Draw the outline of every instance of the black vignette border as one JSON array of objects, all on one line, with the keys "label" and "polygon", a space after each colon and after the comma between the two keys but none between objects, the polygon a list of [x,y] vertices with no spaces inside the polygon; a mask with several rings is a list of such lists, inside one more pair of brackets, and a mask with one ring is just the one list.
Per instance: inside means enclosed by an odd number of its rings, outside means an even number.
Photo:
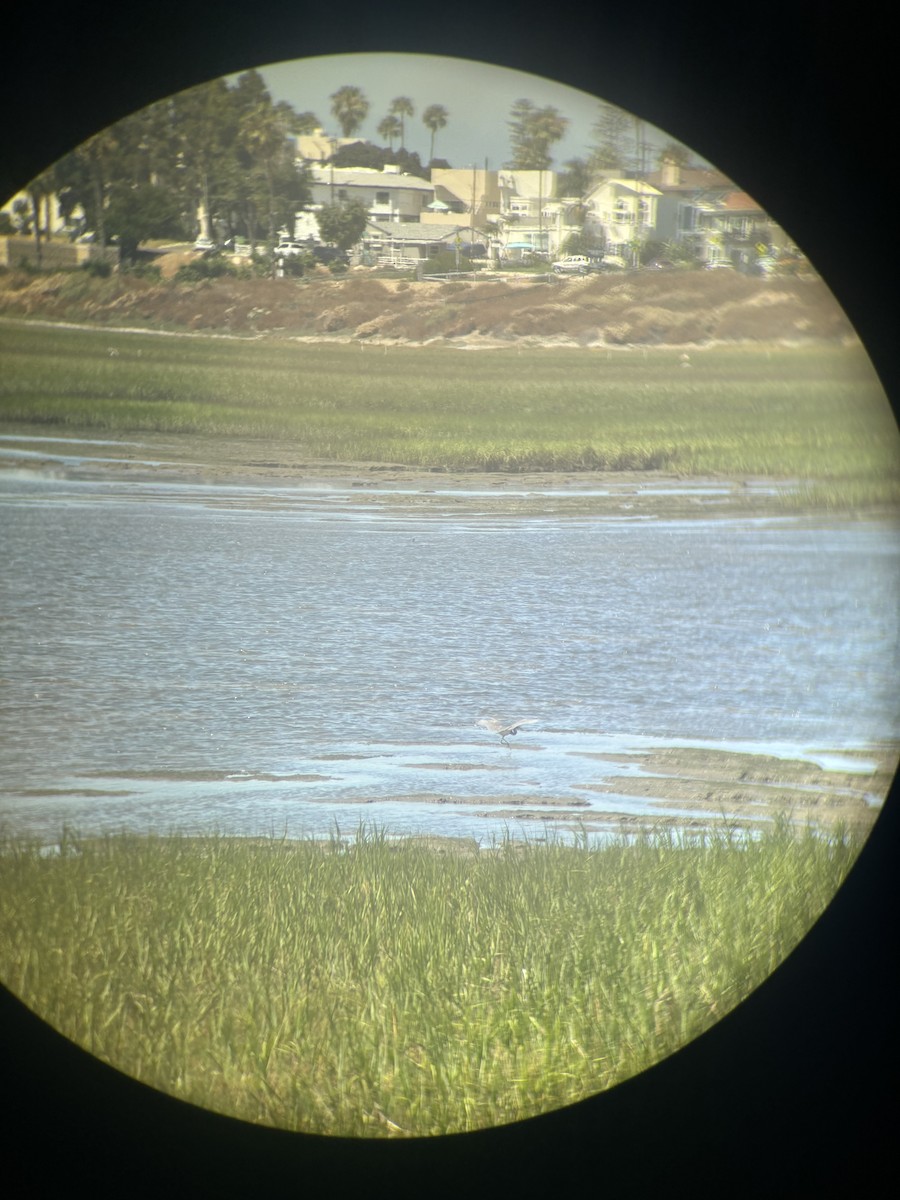
[{"label": "black vignette border", "polygon": [[[850,880],[801,949],[743,1006],[709,1033],[652,1071],[584,1105],[517,1126],[459,1138],[372,1145],[303,1138],[239,1125],[171,1101],[96,1063],[47,1029],[5,992],[1,997],[5,1160],[13,1195],[53,1195],[61,1181],[76,1178],[103,1196],[116,1187],[166,1186],[177,1195],[247,1195],[275,1183],[335,1196],[351,1185],[387,1186],[403,1195],[436,1178],[475,1194],[566,1190],[587,1180],[637,1196],[681,1178],[695,1194],[823,1196],[885,1183],[898,1107],[892,1059],[896,1057],[897,785]],[[217,75],[299,56],[383,50],[447,54],[538,73],[611,100],[667,130],[738,180],[796,237],[847,309],[896,405],[896,255],[878,223],[889,214],[896,117],[889,38],[874,4],[810,6],[797,0],[750,12],[697,3],[590,6],[590,11],[455,4],[445,8],[399,0],[387,10],[353,0],[335,7],[277,0],[159,3],[137,10],[111,0],[49,1],[4,14],[0,109],[4,122],[0,188],[7,196],[85,136],[157,98]],[[842,217],[849,190],[860,219]]]}]

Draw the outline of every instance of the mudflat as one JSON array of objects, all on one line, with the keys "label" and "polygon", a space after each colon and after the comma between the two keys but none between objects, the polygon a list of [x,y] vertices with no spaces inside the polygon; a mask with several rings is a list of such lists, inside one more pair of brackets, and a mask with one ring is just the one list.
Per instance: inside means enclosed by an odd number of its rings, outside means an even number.
[{"label": "mudflat", "polygon": [[[292,444],[188,435],[174,437],[156,434],[98,438],[97,430],[67,429],[50,438],[45,426],[15,425],[16,448],[29,453],[28,468],[71,479],[117,479],[125,481],[260,489],[258,497],[242,497],[242,505],[277,508],[297,489],[322,492],[356,506],[415,509],[418,515],[471,511],[490,515],[607,516],[638,520],[754,516],[814,516],[822,510],[813,504],[805,505],[792,496],[798,481],[756,476],[688,475],[662,470],[483,472],[436,467],[428,469],[383,462],[330,462],[301,458]],[[12,457],[0,461],[0,471],[22,465]],[[879,515],[869,507],[860,516]]]},{"label": "mudflat", "polygon": [[[832,829],[839,825],[866,834],[876,820],[898,768],[900,745],[878,744],[862,750],[809,752],[817,761],[787,759],[764,754],[697,747],[661,747],[638,752],[585,753],[584,758],[634,766],[639,773],[613,776],[607,781],[578,784],[585,797],[551,793],[513,794],[499,793],[491,797],[454,796],[453,790],[390,796],[390,801],[421,804],[477,806],[476,816],[525,823],[540,822],[563,830],[584,829],[626,833],[667,828],[697,831],[721,827],[752,828],[785,816],[795,825]],[[638,813],[596,807],[596,796],[640,797],[655,804],[654,811]],[[373,806],[373,817],[377,820],[378,798],[361,798],[358,803]]]}]

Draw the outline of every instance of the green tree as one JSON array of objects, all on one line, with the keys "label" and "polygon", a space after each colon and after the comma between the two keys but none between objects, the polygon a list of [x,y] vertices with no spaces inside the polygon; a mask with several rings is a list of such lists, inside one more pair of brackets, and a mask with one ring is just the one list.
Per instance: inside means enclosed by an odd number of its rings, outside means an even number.
[{"label": "green tree", "polygon": [[310,197],[305,170],[297,166],[291,134],[295,116],[291,107],[283,102],[274,105],[258,71],[244,73],[238,80],[235,91],[237,110],[237,164],[239,169],[235,182],[235,196],[249,240],[253,246],[263,230],[271,243],[275,241],[280,227],[288,225],[292,230],[296,208]]},{"label": "green tree", "polygon": [[561,196],[576,197],[583,199],[590,191],[593,179],[593,173],[584,159],[577,157],[566,161],[563,165],[564,170],[559,174],[557,184],[557,195]]},{"label": "green tree", "polygon": [[667,161],[675,163],[682,167],[687,165],[691,157],[689,149],[681,143],[676,141],[670,141],[659,151],[658,158],[658,162],[660,166]]},{"label": "green tree", "polygon": [[259,72],[247,71],[231,86],[221,79],[188,90],[140,110],[93,136],[53,166],[60,213],[69,220],[79,204],[85,210],[87,227],[95,231],[100,245],[107,244],[109,219],[134,250],[145,238],[179,232],[192,236],[199,214],[202,235],[211,237],[214,222],[246,233],[253,240],[263,233],[273,239],[281,225],[292,222],[295,209],[310,197],[305,169],[297,166],[294,139],[298,131],[319,126],[313,113],[298,114],[286,103],[274,103]]},{"label": "green tree", "polygon": [[698,262],[696,250],[687,240],[673,239],[666,243],[664,249],[665,256],[674,264],[678,266],[696,266]]},{"label": "green tree", "polygon": [[552,163],[550,147],[564,136],[569,123],[554,106],[536,107],[529,99],[520,99],[515,102],[511,111],[509,123],[512,158],[509,165],[514,169],[548,170]]},{"label": "green tree", "polygon": [[391,151],[384,147],[376,146],[366,140],[340,147],[330,158],[330,163],[336,167],[364,167],[381,171],[386,164],[398,165],[403,173],[415,175],[425,179],[429,177],[427,169],[423,167],[417,153],[404,150]]},{"label": "green tree", "polygon": [[108,239],[106,228],[105,211],[108,191],[115,174],[119,142],[114,126],[88,138],[74,153],[79,162],[75,164],[76,172],[80,174],[79,168],[83,168],[86,186],[79,199],[86,213],[89,227],[96,231],[99,244],[104,249]]},{"label": "green tree", "polygon": [[605,238],[602,230],[586,229],[582,228],[574,231],[564,241],[562,249],[566,255],[584,255],[596,257],[602,256],[605,246]]},{"label": "green tree", "polygon": [[[213,237],[214,221],[227,215],[234,188],[239,122],[238,105],[224,80],[216,80],[183,92],[172,98],[165,129],[158,130],[156,139],[146,139],[157,146],[161,140],[169,145],[168,178],[182,194],[186,221],[193,232],[193,223],[199,216],[201,237]],[[150,180],[159,183],[159,173],[154,173]]]},{"label": "green tree", "polygon": [[519,99],[513,106],[509,123],[513,156],[511,168],[538,170],[538,199],[539,247],[543,249],[543,172],[552,165],[550,147],[563,137],[569,122],[553,105],[538,109],[529,99]]},{"label": "green tree", "polygon": [[624,170],[628,155],[627,151],[630,117],[626,111],[610,103],[601,103],[598,117],[592,129],[595,139],[588,160],[589,166],[594,170]]},{"label": "green tree", "polygon": [[70,220],[79,204],[84,210],[86,227],[96,232],[98,244],[105,246],[108,240],[107,211],[114,190],[140,185],[151,185],[179,196],[182,210],[188,206],[181,192],[183,181],[183,164],[171,131],[172,101],[162,101],[127,117],[95,135],[60,160],[56,165],[59,211],[66,220]]},{"label": "green tree", "polygon": [[394,99],[390,105],[390,113],[395,116],[399,117],[400,125],[400,142],[401,148],[405,148],[405,117],[414,115],[414,106],[412,101],[409,97],[401,96]]},{"label": "green tree", "polygon": [[395,115],[388,115],[382,119],[377,127],[377,131],[380,137],[387,141],[391,151],[393,151],[393,142],[395,138],[401,135],[402,129],[402,123]]},{"label": "green tree", "polygon": [[443,105],[434,104],[427,107],[422,115],[422,122],[430,132],[429,166],[434,161],[434,149],[435,137],[438,131],[446,127],[449,115],[448,111]]},{"label": "green tree", "polygon": [[[42,241],[42,232],[46,232],[46,239],[50,240],[52,220],[51,204],[56,187],[56,179],[53,165],[47,168],[28,183],[25,189],[32,211],[31,221],[35,244],[36,266],[41,267],[43,258]],[[41,229],[42,211],[45,219],[45,231]]]},{"label": "green tree", "polygon": [[348,138],[359,129],[365,120],[370,107],[369,102],[360,88],[348,85],[344,85],[330,96],[332,103],[331,109],[332,113],[339,123],[344,137]]},{"label": "green tree", "polygon": [[308,111],[299,114],[296,114],[294,118],[292,132],[298,135],[310,135],[314,133],[322,126],[316,114]]},{"label": "green tree", "polygon": [[319,230],[324,241],[337,247],[343,251],[347,251],[360,240],[368,220],[367,209],[357,201],[352,201],[345,205],[336,204],[323,206],[316,215]]},{"label": "green tree", "polygon": [[113,190],[107,206],[106,225],[109,233],[119,238],[121,258],[134,262],[140,243],[148,238],[161,237],[177,237],[183,235],[182,208],[177,194],[170,190],[151,183],[143,183],[129,186],[120,183]]}]

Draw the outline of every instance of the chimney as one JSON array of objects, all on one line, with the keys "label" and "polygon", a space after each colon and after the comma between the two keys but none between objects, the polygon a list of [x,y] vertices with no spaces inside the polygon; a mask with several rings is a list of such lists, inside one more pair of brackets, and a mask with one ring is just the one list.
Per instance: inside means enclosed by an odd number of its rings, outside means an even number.
[{"label": "chimney", "polygon": [[673,159],[669,158],[665,158],[662,162],[661,167],[661,185],[672,187],[681,185],[681,167],[679,163]]}]

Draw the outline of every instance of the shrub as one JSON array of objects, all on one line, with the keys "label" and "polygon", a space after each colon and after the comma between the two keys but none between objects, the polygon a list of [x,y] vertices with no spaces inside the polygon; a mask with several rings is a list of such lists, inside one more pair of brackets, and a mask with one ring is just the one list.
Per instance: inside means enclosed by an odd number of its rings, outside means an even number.
[{"label": "shrub", "polygon": [[159,265],[148,263],[132,266],[127,273],[131,276],[150,280],[155,282],[161,280],[161,269]]},{"label": "shrub", "polygon": [[195,282],[225,276],[237,276],[237,271],[233,266],[222,259],[214,256],[206,256],[180,266],[174,277],[177,282]]},{"label": "shrub", "polygon": [[112,264],[106,260],[98,259],[89,259],[83,266],[83,270],[92,277],[107,278],[112,274]]},{"label": "shrub", "polygon": [[472,263],[461,251],[459,255],[458,264],[455,250],[440,250],[440,252],[429,257],[425,263],[426,272],[430,274],[441,274],[462,271],[468,272],[480,269],[480,265]]}]

